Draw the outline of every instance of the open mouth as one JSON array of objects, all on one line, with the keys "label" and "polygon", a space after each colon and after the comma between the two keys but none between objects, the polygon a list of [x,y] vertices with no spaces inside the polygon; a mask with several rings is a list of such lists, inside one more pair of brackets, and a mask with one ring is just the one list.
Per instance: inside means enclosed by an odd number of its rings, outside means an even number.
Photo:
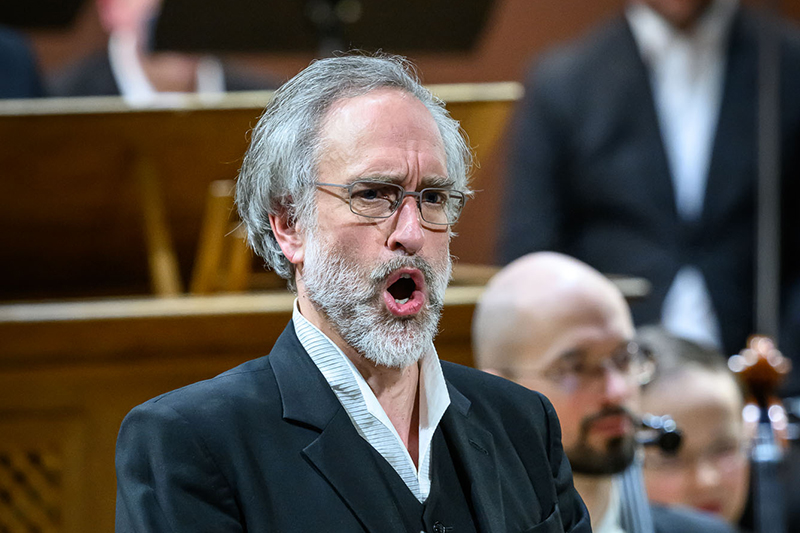
[{"label": "open mouth", "polygon": [[630,433],[632,430],[632,425],[627,417],[618,415],[610,415],[596,420],[592,424],[592,431],[597,432],[614,435],[624,435]]},{"label": "open mouth", "polygon": [[387,287],[384,293],[384,300],[390,312],[397,316],[406,316],[418,313],[421,309],[425,301],[424,284],[423,278],[419,270],[413,269],[402,269],[394,273],[387,279]]},{"label": "open mouth", "polygon": [[631,414],[622,407],[608,407],[582,421],[581,428],[582,433],[586,434],[590,432],[596,435],[603,435],[607,437],[618,437],[633,434],[634,426]]},{"label": "open mouth", "polygon": [[416,288],[416,284],[408,273],[404,273],[398,280],[388,287],[388,291],[398,304],[404,304],[408,302]]}]

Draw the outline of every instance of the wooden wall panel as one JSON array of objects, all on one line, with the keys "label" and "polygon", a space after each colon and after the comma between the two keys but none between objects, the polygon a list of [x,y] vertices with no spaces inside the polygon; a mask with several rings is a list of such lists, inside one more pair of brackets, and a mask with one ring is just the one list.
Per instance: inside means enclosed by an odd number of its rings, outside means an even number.
[{"label": "wooden wall panel", "polygon": [[[150,275],[145,230],[145,208],[135,171],[146,163],[155,175],[165,211],[165,228],[170,234],[184,288],[188,285],[196,256],[209,186],[213,181],[235,179],[247,146],[248,134],[271,95],[267,92],[227,97],[213,104],[191,100],[191,104],[167,109],[130,109],[118,98],[31,101],[26,104],[0,103],[0,138],[4,139],[0,159],[4,190],[0,198],[0,223],[4,253],[12,260],[0,262],[0,300],[138,295],[150,293]],[[520,90],[519,84],[432,85],[467,131],[481,163],[492,156]],[[493,248],[495,207],[500,190],[494,183],[496,176],[482,166],[475,171],[475,188],[482,191],[468,205],[457,230],[470,238],[455,238],[452,251],[465,263],[490,263]]]},{"label": "wooden wall panel", "polygon": [[[41,527],[41,532],[76,533],[106,533],[113,530],[115,502],[114,447],[119,426],[126,413],[136,405],[166,391],[216,375],[243,362],[267,354],[291,317],[292,294],[281,292],[225,296],[107,300],[0,305],[0,530],[28,533],[31,523]],[[441,358],[468,365],[472,363],[470,329],[473,309],[481,287],[455,287],[448,289],[437,347]],[[42,483],[43,475],[34,474],[36,460],[47,464],[58,483]]]},{"label": "wooden wall panel", "polygon": [[86,489],[84,482],[86,447],[86,422],[79,412],[62,409],[42,409],[5,405],[0,417],[0,506],[0,531],[20,532],[37,531],[44,533],[59,533],[67,531],[79,531],[85,528],[87,515],[83,499]]}]

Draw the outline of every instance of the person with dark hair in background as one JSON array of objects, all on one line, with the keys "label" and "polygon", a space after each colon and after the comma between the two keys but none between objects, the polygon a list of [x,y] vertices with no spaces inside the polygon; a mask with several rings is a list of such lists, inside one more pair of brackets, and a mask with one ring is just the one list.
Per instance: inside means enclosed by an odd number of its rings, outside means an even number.
[{"label": "person with dark hair in background", "polygon": [[[554,250],[576,257],[602,272],[646,278],[652,285],[651,295],[631,304],[635,324],[660,323],[677,335],[716,346],[728,354],[739,353],[753,329],[757,165],[759,41],[764,32],[774,36],[780,47],[780,175],[782,207],[782,337],[776,341],[787,357],[800,357],[800,254],[800,222],[796,206],[800,193],[800,31],[733,0],[632,0],[624,13],[580,40],[544,55],[530,72],[514,125],[499,253],[503,263],[533,251]],[[796,371],[784,394],[800,393],[800,377]]]},{"label": "person with dark hair in background", "polygon": [[197,93],[211,97],[218,96],[227,91],[259,90],[274,89],[278,84],[271,77],[235,69],[215,56],[152,50],[152,33],[163,0],[94,0],[103,26],[109,35],[107,49],[80,60],[55,74],[49,82],[49,93],[54,96],[122,96],[132,103],[148,103],[158,95],[174,93]]},{"label": "person with dark hair in background", "polygon": [[[684,434],[683,444],[677,456],[665,456],[654,450],[648,451],[644,471],[649,495],[653,501],[688,506],[715,513],[745,531],[754,531],[759,479],[750,462],[758,418],[757,410],[752,404],[744,410],[756,409],[745,417],[742,407],[745,401],[739,381],[728,367],[727,358],[715,349],[670,334],[658,326],[644,326],[637,331],[638,342],[653,353],[658,369],[653,379],[644,387],[642,399],[643,410],[655,415],[669,414]],[[784,447],[777,481],[783,496],[786,530],[792,532],[800,530],[800,495],[795,489],[800,479],[800,445],[795,438]]]},{"label": "person with dark hair in background", "polygon": [[748,451],[754,427],[746,428],[743,417],[744,397],[736,377],[727,366],[727,358],[715,349],[675,336],[658,326],[645,326],[637,330],[637,343],[653,354],[657,370],[653,379],[643,387],[641,404],[643,412],[657,416],[670,415],[682,433],[682,444],[676,454],[667,454],[655,448],[647,450],[643,469],[649,500],[666,505],[681,505],[716,514],[733,525],[739,524],[745,508],[749,483]]},{"label": "person with dark hair in background", "polygon": [[252,247],[297,293],[292,319],[268,356],[253,360],[214,378],[163,395],[134,408],[123,421],[117,442],[117,532],[366,532],[384,533],[431,532],[591,531],[586,509],[574,487],[569,463],[562,451],[558,419],[550,403],[541,395],[480,371],[438,360],[433,343],[451,270],[450,238],[469,191],[470,150],[459,126],[435,97],[419,84],[409,64],[399,57],[350,55],[316,61],[277,91],[253,131],[237,183],[236,202]]},{"label": "person with dark hair in background", "polygon": [[561,422],[564,450],[573,468],[574,484],[587,506],[595,533],[731,532],[726,524],[698,513],[648,505],[637,458],[640,448],[636,436],[640,423],[639,387],[652,375],[652,363],[634,342],[634,329],[627,304],[621,292],[612,282],[584,263],[557,253],[542,252],[527,255],[512,262],[492,278],[480,299],[473,320],[473,342],[476,365],[483,370],[506,378],[542,393],[552,401]]},{"label": "person with dark hair in background", "polygon": [[0,99],[21,98],[32,98],[44,96],[43,86],[35,57],[24,36],[8,27],[0,26]]}]

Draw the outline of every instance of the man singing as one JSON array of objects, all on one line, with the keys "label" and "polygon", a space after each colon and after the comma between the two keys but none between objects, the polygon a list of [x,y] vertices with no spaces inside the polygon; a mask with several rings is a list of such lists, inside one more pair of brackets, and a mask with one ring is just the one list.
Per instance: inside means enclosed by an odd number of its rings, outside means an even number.
[{"label": "man singing", "polygon": [[237,204],[253,249],[297,291],[293,318],[268,356],[253,360],[212,379],[160,396],[134,409],[123,422],[117,446],[117,532],[279,531],[284,532],[442,532],[590,531],[588,512],[572,484],[571,470],[561,447],[559,424],[552,406],[543,396],[496,377],[438,360],[433,343],[451,269],[448,241],[469,192],[467,180],[472,156],[457,123],[418,81],[403,58],[349,56],[318,60],[278,90],[253,132],[237,184]]}]

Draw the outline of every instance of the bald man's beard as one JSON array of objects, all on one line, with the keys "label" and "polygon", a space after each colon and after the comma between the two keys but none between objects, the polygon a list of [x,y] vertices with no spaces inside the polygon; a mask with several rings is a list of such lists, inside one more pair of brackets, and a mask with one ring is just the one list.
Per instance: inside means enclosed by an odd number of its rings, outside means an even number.
[{"label": "bald man's beard", "polygon": [[632,421],[632,428],[635,428],[635,417],[626,409],[622,407],[606,408],[598,413],[586,418],[582,422],[577,443],[565,451],[574,473],[590,476],[604,476],[616,474],[625,470],[634,461],[637,445],[633,429],[629,434],[607,439],[604,447],[600,449],[590,445],[589,440],[592,424],[597,421],[608,416],[626,416]]},{"label": "bald man's beard", "polygon": [[[452,263],[449,254],[439,265],[432,265],[419,256],[398,256],[385,263],[370,266],[357,263],[358,249],[349,256],[317,235],[311,235],[307,243],[302,278],[308,299],[327,319],[332,328],[360,355],[380,366],[402,369],[418,362],[425,352],[432,349],[444,303],[444,293],[451,277]],[[426,302],[416,315],[399,317],[391,314],[384,303],[383,294],[388,276],[393,272],[404,267],[416,268],[423,274],[427,290]]]}]

